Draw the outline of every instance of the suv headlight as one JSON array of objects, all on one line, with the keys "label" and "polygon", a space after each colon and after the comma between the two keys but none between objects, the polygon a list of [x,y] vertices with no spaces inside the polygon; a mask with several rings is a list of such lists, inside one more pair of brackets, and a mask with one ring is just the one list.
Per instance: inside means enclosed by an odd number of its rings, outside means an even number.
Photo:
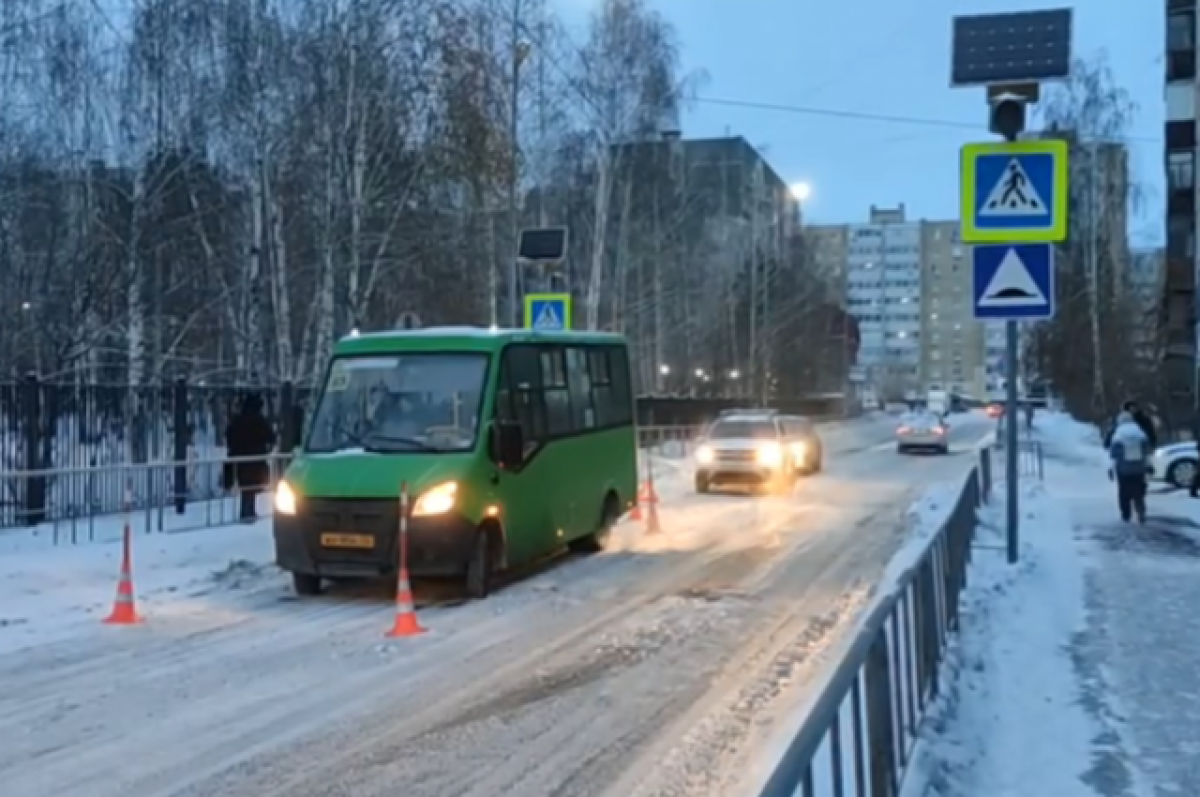
[{"label": "suv headlight", "polygon": [[456,504],[458,486],[456,482],[446,482],[429,489],[422,493],[415,503],[412,512],[413,516],[427,516],[444,514],[454,508]]},{"label": "suv headlight", "polygon": [[699,464],[711,464],[715,458],[714,450],[710,446],[704,445],[697,449],[695,456],[696,459]]},{"label": "suv headlight", "polygon": [[295,515],[297,510],[297,496],[286,480],[280,480],[277,485],[274,496],[274,507],[277,512],[284,515]]},{"label": "suv headlight", "polygon": [[807,442],[798,441],[791,444],[791,449],[793,457],[797,460],[802,462],[807,458],[808,450]]},{"label": "suv headlight", "polygon": [[769,443],[760,446],[757,452],[757,460],[759,464],[768,467],[778,467],[782,465],[783,459],[783,451],[781,446],[777,443]]}]

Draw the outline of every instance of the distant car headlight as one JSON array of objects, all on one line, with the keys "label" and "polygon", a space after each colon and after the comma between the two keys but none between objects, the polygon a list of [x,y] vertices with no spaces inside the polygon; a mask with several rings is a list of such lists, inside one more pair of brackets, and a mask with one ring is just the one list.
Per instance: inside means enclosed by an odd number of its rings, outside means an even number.
[{"label": "distant car headlight", "polygon": [[453,509],[456,504],[458,487],[457,483],[452,481],[440,484],[425,491],[417,500],[413,508],[412,516],[428,516],[444,514]]},{"label": "distant car headlight", "polygon": [[696,452],[695,456],[696,460],[699,464],[711,464],[715,458],[715,452],[710,446],[701,446]]},{"label": "distant car headlight", "polygon": [[783,461],[783,451],[781,446],[776,443],[771,443],[760,446],[757,452],[757,460],[760,465],[773,468],[781,466]]},{"label": "distant car headlight", "polygon": [[297,510],[297,497],[295,493],[288,483],[284,480],[280,480],[276,488],[274,496],[274,507],[276,512],[285,515],[295,515]]}]

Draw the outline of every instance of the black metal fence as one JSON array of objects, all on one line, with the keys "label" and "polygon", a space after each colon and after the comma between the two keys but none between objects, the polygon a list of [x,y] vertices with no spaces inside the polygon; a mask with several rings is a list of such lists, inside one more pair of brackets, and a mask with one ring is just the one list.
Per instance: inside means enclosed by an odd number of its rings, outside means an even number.
[{"label": "black metal fence", "polygon": [[[178,511],[182,510],[187,481],[187,461],[222,457],[224,451],[224,430],[246,389],[192,385],[181,379],[173,384],[152,386],[63,385],[41,382],[35,375],[18,382],[0,384],[0,471],[33,473],[101,468],[136,463],[168,461],[178,463],[174,474]],[[17,480],[4,480],[0,498],[0,526],[33,525],[55,517],[85,516],[120,509],[121,494],[79,492],[68,486],[75,482],[39,476]],[[281,452],[290,452],[299,436],[307,392],[288,383],[254,391],[264,399],[265,412],[275,427]]]},{"label": "black metal fence", "polygon": [[950,516],[916,563],[902,575],[894,591],[875,608],[761,791],[758,797],[895,797],[916,743],[918,729],[927,709],[940,693],[939,670],[951,635],[959,629],[959,598],[965,589],[979,507],[991,499],[991,451],[983,449],[979,465],[971,470]]},{"label": "black metal fence", "polygon": [[[18,382],[0,383],[0,474],[19,472],[39,475],[0,480],[0,528],[37,524],[52,519],[90,516],[120,511],[123,498],[120,491],[85,489],[80,479],[55,479],[48,471],[77,471],[121,465],[168,462],[175,463],[171,492],[176,513],[183,513],[188,493],[188,461],[220,459],[225,453],[224,429],[248,388],[191,384],[183,379],[168,385],[141,386],[46,383],[31,375]],[[253,390],[264,399],[265,412],[275,428],[281,454],[289,454],[299,441],[312,394],[310,389],[287,383]],[[694,426],[740,403],[736,400],[644,397],[637,399],[637,419],[642,426]],[[775,409],[820,416],[839,409],[831,399],[803,400],[776,401]]]}]

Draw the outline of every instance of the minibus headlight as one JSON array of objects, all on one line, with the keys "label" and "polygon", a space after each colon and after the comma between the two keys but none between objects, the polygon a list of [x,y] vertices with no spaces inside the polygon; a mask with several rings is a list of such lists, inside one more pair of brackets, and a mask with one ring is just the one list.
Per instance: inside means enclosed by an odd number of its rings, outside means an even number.
[{"label": "minibus headlight", "polygon": [[412,516],[427,516],[444,514],[454,508],[456,504],[458,486],[456,482],[446,482],[426,490],[417,500],[413,508]]},{"label": "minibus headlight", "polygon": [[288,483],[284,480],[280,480],[276,488],[274,496],[274,507],[276,512],[285,515],[295,515],[297,510],[297,497],[295,493]]}]

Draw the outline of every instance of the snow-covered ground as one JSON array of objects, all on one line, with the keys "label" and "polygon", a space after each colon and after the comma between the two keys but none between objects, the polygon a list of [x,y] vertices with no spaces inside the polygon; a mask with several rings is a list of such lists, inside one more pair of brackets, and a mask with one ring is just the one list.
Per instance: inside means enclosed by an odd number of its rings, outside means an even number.
[{"label": "snow-covered ground", "polygon": [[948,457],[912,457],[897,469],[890,422],[872,420],[826,431],[827,472],[803,481],[790,497],[690,496],[686,456],[664,457],[662,534],[651,537],[635,522],[621,525],[611,551],[589,558],[561,559],[517,580],[485,602],[457,606],[445,583],[416,584],[420,616],[430,634],[395,644],[382,638],[394,611],[385,587],[347,585],[317,599],[296,600],[271,562],[269,531],[265,524],[183,533],[134,535],[134,580],[145,624],[133,628],[101,625],[114,594],[119,550],[112,542],[53,548],[28,537],[0,552],[0,739],[0,782],[12,797],[186,797],[190,795],[392,795],[566,795],[729,795],[762,741],[772,735],[841,646],[909,529],[908,508],[929,484],[957,479],[975,460],[971,447],[987,429],[983,422],[967,418],[954,429],[960,451]]},{"label": "snow-covered ground", "polygon": [[904,797],[1012,797],[1027,795],[1130,797],[1196,794],[1200,776],[1200,578],[1200,503],[1180,494],[1151,494],[1146,525],[1122,523],[1096,430],[1059,415],[1040,418],[1037,433],[1047,455],[1045,486],[1024,485],[1021,490],[1021,561],[1014,567],[1005,562],[1003,493],[986,512],[964,607],[961,633],[948,664],[947,693],[925,727],[916,763],[905,784]]}]

